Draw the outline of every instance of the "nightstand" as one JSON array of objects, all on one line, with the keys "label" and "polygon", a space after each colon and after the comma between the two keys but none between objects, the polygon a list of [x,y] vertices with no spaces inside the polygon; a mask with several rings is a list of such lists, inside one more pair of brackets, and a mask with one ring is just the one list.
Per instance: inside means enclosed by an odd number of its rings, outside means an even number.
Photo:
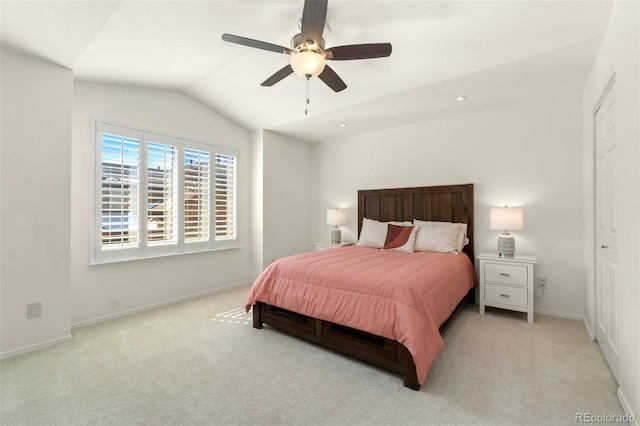
[{"label": "nightstand", "polygon": [[355,244],[351,242],[342,242],[337,244],[331,243],[315,243],[316,249],[316,251],[318,251],[349,246]]},{"label": "nightstand", "polygon": [[489,306],[523,312],[527,312],[528,323],[533,324],[534,296],[534,266],[537,262],[536,256],[515,253],[513,258],[500,257],[497,253],[481,253],[476,256],[479,261],[479,281],[480,293],[479,297],[480,309],[480,314],[485,314],[485,306]]}]

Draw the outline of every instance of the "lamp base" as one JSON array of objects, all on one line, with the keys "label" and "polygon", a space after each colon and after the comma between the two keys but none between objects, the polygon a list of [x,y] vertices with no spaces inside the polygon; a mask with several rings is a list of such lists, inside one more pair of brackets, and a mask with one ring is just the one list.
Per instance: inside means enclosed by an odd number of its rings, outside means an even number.
[{"label": "lamp base", "polygon": [[513,258],[515,251],[515,240],[513,236],[503,234],[499,236],[498,241],[497,249],[500,257],[509,258]]},{"label": "lamp base", "polygon": [[340,244],[341,240],[341,232],[340,228],[336,226],[337,227],[332,228],[331,235],[331,243],[334,244]]}]

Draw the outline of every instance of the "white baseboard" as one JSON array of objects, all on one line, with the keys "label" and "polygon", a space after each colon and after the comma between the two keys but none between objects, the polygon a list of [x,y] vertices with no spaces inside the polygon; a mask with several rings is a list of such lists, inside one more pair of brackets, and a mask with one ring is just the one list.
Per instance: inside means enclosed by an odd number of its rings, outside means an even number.
[{"label": "white baseboard", "polygon": [[629,417],[631,420],[633,417],[633,421],[630,421],[629,424],[637,426],[640,426],[638,422],[639,422],[639,420],[634,414],[631,410],[621,389],[622,388],[618,388],[616,394],[620,403],[621,403],[622,407],[624,411]]},{"label": "white baseboard", "polygon": [[553,316],[559,317],[576,320],[583,321],[584,319],[583,315],[578,315],[559,312],[541,309],[534,309],[535,314],[536,313]]},{"label": "white baseboard", "polygon": [[595,342],[596,336],[592,331],[587,321],[586,322],[586,318],[583,318],[583,325],[587,334],[589,339]]},{"label": "white baseboard", "polygon": [[66,336],[35,344],[15,349],[0,353],[0,359],[4,359],[16,356],[39,349],[54,345],[61,343],[67,342],[72,340],[72,335]]},{"label": "white baseboard", "polygon": [[181,302],[221,292],[235,288],[251,284],[252,283],[248,281],[246,282],[237,283],[222,287],[177,298],[132,309],[125,311],[104,316],[93,319],[78,322],[71,325],[71,329],[87,326],[122,317],[141,312],[157,308],[175,303]]}]

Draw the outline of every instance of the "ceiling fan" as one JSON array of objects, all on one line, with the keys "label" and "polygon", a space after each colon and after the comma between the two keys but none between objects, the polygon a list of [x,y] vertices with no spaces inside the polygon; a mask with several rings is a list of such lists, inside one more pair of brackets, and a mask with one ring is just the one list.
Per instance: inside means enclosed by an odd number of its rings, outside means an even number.
[{"label": "ceiling fan", "polygon": [[351,60],[377,58],[390,56],[392,49],[391,43],[356,44],[332,47],[325,49],[325,41],[322,36],[326,18],[328,0],[305,0],[300,27],[300,33],[295,35],[291,40],[291,48],[226,33],[221,36],[224,41],[273,52],[291,55],[290,63],[272,75],[260,84],[264,86],[272,86],[294,72],[308,80],[313,76],[317,76],[328,86],[337,93],[348,87],[332,68],[325,64],[325,60]]}]

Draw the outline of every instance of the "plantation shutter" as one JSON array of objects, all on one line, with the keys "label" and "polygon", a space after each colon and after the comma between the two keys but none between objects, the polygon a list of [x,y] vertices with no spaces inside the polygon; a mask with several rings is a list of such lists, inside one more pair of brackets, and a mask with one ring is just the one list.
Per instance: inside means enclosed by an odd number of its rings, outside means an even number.
[{"label": "plantation shutter", "polygon": [[178,243],[179,233],[177,222],[179,216],[178,205],[178,148],[169,144],[165,144],[148,141],[147,146],[147,241],[149,246],[172,245]]},{"label": "plantation shutter", "polygon": [[185,149],[184,178],[184,224],[185,242],[205,242],[210,240],[210,226],[209,222],[210,208],[210,186],[209,182],[210,154],[206,151],[191,149]]},{"label": "plantation shutter", "polygon": [[103,249],[113,249],[137,247],[138,243],[139,219],[138,201],[139,197],[139,156],[140,140],[135,138],[102,132],[100,150],[101,154],[100,175],[101,207],[100,212],[101,245]]},{"label": "plantation shutter", "polygon": [[233,240],[237,239],[237,156],[218,153],[215,153],[215,160],[215,241]]}]

